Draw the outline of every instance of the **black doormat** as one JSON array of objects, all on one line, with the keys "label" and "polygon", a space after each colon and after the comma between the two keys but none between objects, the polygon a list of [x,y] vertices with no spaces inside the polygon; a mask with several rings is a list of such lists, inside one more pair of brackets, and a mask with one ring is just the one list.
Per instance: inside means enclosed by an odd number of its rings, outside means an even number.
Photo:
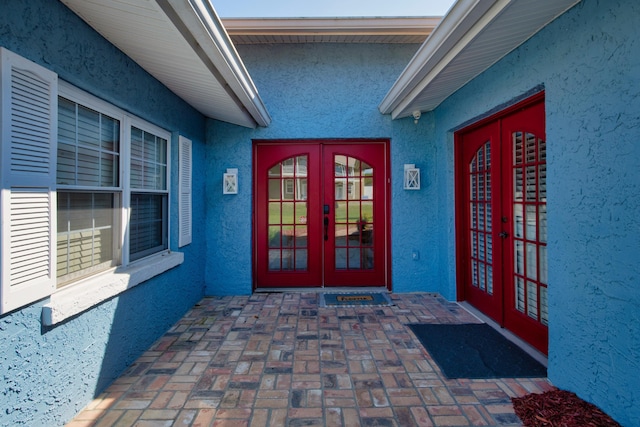
[{"label": "black doormat", "polygon": [[349,307],[372,306],[387,306],[392,305],[391,301],[386,293],[380,292],[373,292],[355,293],[322,293],[320,299],[320,307]]},{"label": "black doormat", "polygon": [[444,375],[449,379],[460,378],[480,379],[485,378],[513,378],[546,377],[547,373],[546,368],[523,350],[517,346],[487,324],[412,324],[408,325],[441,369]]}]

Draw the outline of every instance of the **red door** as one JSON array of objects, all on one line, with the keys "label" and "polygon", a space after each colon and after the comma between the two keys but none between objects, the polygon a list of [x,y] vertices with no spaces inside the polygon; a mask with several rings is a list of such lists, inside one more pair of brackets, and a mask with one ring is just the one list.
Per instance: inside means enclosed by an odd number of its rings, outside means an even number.
[{"label": "red door", "polygon": [[544,125],[544,103],[542,95],[538,95],[497,116],[471,128],[460,131],[456,136],[458,290],[460,297],[546,354],[548,346],[547,274],[546,163],[546,147]]},{"label": "red door", "polygon": [[255,216],[254,237],[255,283],[257,288],[345,286],[389,286],[388,235],[388,145],[386,141],[313,141],[297,142],[259,141],[254,144],[254,172]]}]

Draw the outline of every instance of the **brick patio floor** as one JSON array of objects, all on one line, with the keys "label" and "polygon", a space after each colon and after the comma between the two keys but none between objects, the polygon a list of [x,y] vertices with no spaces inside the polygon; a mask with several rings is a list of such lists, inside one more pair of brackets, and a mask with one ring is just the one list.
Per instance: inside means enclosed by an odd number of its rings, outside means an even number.
[{"label": "brick patio floor", "polygon": [[318,293],[257,293],[251,296],[205,297],[148,350],[118,379],[69,423],[68,427],[91,426],[406,426],[520,426],[509,397],[550,390],[552,386],[546,378],[501,379],[481,380],[465,379],[449,380],[442,375],[439,368],[405,324],[412,323],[458,323],[479,322],[476,318],[459,305],[432,294],[391,294],[394,307],[320,308]]}]

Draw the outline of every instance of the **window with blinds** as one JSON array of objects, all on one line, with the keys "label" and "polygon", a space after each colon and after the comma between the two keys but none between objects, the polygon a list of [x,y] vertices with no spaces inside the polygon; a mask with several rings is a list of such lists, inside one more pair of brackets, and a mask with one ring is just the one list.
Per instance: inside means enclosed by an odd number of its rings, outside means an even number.
[{"label": "window with blinds", "polygon": [[[167,249],[168,245],[168,164],[169,134],[104,102],[68,85],[63,85],[67,90],[60,94],[58,101],[57,198],[57,249],[56,256],[58,289],[76,280]],[[128,240],[123,240],[122,230],[127,230]],[[121,166],[126,158],[126,167]]]},{"label": "window with blinds", "polygon": [[[127,267],[130,262],[140,260],[138,265],[145,265],[144,257],[166,251],[169,247],[169,199],[170,133],[59,79],[55,73],[0,46],[0,81],[3,95],[0,99],[0,156],[3,160],[0,170],[0,183],[3,190],[0,195],[0,251],[2,262],[0,270],[0,315],[54,294],[56,289],[92,276],[99,280],[84,280],[79,289],[96,284],[112,296],[114,288],[104,272],[115,267]],[[181,154],[180,177],[180,242],[187,245],[191,237],[191,154],[189,141],[188,150]],[[169,261],[175,267],[178,258]]]},{"label": "window with blinds", "polygon": [[119,183],[120,139],[120,121],[111,117],[59,96],[58,103],[57,198],[57,247],[56,256],[58,287],[64,286],[74,280],[115,266],[118,261],[119,202],[122,194]]}]

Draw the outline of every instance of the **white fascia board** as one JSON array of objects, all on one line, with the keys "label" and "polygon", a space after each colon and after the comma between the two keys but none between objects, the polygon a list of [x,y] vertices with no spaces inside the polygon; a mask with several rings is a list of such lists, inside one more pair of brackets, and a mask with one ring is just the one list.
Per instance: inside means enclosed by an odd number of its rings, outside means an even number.
[{"label": "white fascia board", "polygon": [[[420,92],[455,56],[470,41],[509,4],[511,0],[458,0],[447,13],[441,22],[410,61],[378,107],[382,114],[392,114],[392,118],[397,119],[399,112],[405,108],[399,108],[400,103],[406,107]],[[423,76],[425,70],[430,70]]]},{"label": "white fascia board", "polygon": [[[156,0],[168,14],[167,6],[173,10],[182,23],[174,22],[194,49],[204,60],[208,59],[213,67],[209,67],[213,73],[219,73],[222,81],[227,84],[231,95],[247,113],[257,125],[265,127],[270,124],[271,118],[251,78],[212,5],[209,0]],[[170,16],[173,20],[175,16]]]},{"label": "white fascia board", "polygon": [[397,35],[405,34],[427,35],[440,23],[441,17],[336,17],[334,18],[224,18],[222,21],[229,34],[236,35],[268,34],[273,35]]}]

